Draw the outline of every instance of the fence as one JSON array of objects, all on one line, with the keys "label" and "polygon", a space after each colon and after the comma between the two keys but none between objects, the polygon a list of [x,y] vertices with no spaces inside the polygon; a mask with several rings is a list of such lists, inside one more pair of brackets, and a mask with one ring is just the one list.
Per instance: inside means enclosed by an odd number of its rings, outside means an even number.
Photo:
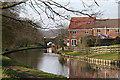
[{"label": "fence", "polygon": [[96,59],[84,57],[74,56],[65,55],[61,55],[65,57],[79,59],[81,61],[85,61],[86,62],[98,64],[107,65],[111,66],[112,65],[120,66],[120,60],[110,60]]}]

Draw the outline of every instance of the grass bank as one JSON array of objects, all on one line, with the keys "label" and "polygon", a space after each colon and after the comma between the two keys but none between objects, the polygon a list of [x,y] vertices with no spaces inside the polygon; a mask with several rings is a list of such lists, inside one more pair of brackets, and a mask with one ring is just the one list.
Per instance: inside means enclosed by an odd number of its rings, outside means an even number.
[{"label": "grass bank", "polygon": [[111,60],[118,60],[119,59],[118,55],[120,55],[118,52],[114,52],[110,53],[111,52],[99,53],[89,54],[75,51],[59,51],[60,54],[63,55],[78,56],[81,57],[85,57],[97,59]]},{"label": "grass bank", "polygon": [[90,58],[99,59],[112,60],[119,60],[118,55],[120,54],[117,52],[109,53],[108,51],[108,53],[96,54],[89,54],[88,57]]},{"label": "grass bank", "polygon": [[[58,75],[56,75],[44,72],[39,70],[33,69],[32,68],[19,63],[5,56],[4,55],[4,54],[8,54],[14,52],[25,50],[29,49],[42,48],[46,48],[42,46],[38,46],[34,45],[33,46],[23,47],[15,49],[12,49],[8,51],[6,51],[0,54],[2,54],[2,76],[3,80],[6,78],[14,79],[15,78],[26,78],[26,75],[30,76],[32,76],[32,75],[24,73],[26,72],[24,71],[19,71],[21,69],[17,69],[14,71],[13,69],[9,68],[9,66],[21,68],[22,69],[28,71],[32,73],[36,73],[35,74],[42,77],[43,78],[56,78],[54,79],[59,78],[65,78],[66,80],[66,77]],[[37,78],[33,76],[32,79],[33,78]],[[18,74],[17,70],[18,71],[20,72]],[[29,78],[28,76],[27,78]]]},{"label": "grass bank", "polygon": [[85,53],[81,53],[76,51],[70,51],[72,50],[68,51],[66,50],[64,51],[58,51],[61,55],[65,55],[76,56],[85,57],[87,55]]},{"label": "grass bank", "polygon": [[8,49],[8,50],[1,53],[0,54],[4,54],[2,55],[7,54],[14,52],[26,50],[30,49],[43,48],[47,48],[47,47],[39,45],[30,45],[26,47],[21,47],[12,49]]},{"label": "grass bank", "polygon": [[27,76],[24,75],[24,71],[23,73],[21,72],[20,74],[14,71],[7,67],[10,66],[16,66],[29,71],[37,74],[38,75],[39,75],[44,78],[66,78],[62,76],[61,76],[48,73],[41,71],[33,69],[32,68],[21,64],[7,57],[3,56],[2,59],[3,65],[2,66],[2,70],[3,74],[2,72],[2,78],[24,78]]}]

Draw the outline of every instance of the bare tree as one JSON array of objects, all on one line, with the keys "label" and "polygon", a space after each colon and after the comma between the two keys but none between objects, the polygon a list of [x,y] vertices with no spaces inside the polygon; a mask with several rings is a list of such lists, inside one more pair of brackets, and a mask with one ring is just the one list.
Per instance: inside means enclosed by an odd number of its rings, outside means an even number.
[{"label": "bare tree", "polygon": [[6,16],[2,16],[2,47],[4,51],[6,48],[13,48],[17,46],[22,46],[27,45],[25,46],[30,45],[38,43],[36,44],[42,44],[43,40],[42,41],[43,37],[43,36],[40,30],[36,29],[39,27],[35,26],[31,26],[38,23],[34,23],[30,20],[26,19],[19,20],[19,18],[17,17],[19,17],[17,13],[14,13],[8,9],[4,9],[2,13],[5,15],[8,15]]},{"label": "bare tree", "polygon": [[[7,9],[11,9],[17,6],[26,5],[30,6],[34,11],[35,12],[38,14],[39,14],[40,20],[42,23],[43,24],[45,24],[43,19],[43,17],[44,19],[43,14],[47,16],[48,19],[53,21],[55,24],[60,25],[61,25],[61,22],[58,20],[63,20],[67,19],[65,20],[70,20],[70,16],[67,14],[65,13],[70,13],[81,16],[82,15],[88,16],[91,17],[96,16],[101,14],[101,12],[100,11],[94,12],[89,13],[90,10],[92,10],[93,5],[86,5],[88,4],[83,1],[81,1],[83,5],[83,7],[86,9],[78,9],[80,10],[73,9],[68,7],[70,3],[70,1],[68,1],[68,3],[64,5],[59,3],[59,2],[52,0],[26,0],[28,1],[14,2],[10,2],[12,3],[2,5],[0,8],[4,10]],[[22,20],[18,19],[14,19],[13,17],[2,14],[0,14],[1,15],[15,20],[20,22]],[[98,6],[100,5],[95,1],[97,0],[93,0],[94,3]],[[52,28],[47,26],[49,25],[47,25],[43,28],[47,29],[45,28]],[[30,24],[36,26],[38,25],[35,24]],[[30,21],[29,23],[31,23]],[[54,27],[56,27],[55,25]],[[40,28],[42,28],[41,26]],[[59,11],[60,10],[62,11]],[[53,28],[53,25],[52,26]]]},{"label": "bare tree", "polygon": [[65,30],[63,27],[61,30],[60,28],[60,33],[56,38],[57,44],[58,42],[58,46],[60,49],[61,47],[63,51],[64,49],[64,45],[65,47],[64,40],[67,35],[68,35],[68,31],[66,27]]}]

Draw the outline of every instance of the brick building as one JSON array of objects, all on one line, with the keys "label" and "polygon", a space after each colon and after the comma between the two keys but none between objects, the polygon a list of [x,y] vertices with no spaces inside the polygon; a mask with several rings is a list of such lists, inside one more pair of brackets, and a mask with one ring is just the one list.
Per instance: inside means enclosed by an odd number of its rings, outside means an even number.
[{"label": "brick building", "polygon": [[95,36],[99,35],[103,35],[107,37],[113,38],[117,38],[115,37],[120,36],[120,30],[119,32],[120,27],[119,22],[120,19],[97,19],[95,22],[93,29],[93,35]]},{"label": "brick building", "polygon": [[107,38],[111,39],[112,38],[117,38],[115,37],[120,36],[120,30],[119,32],[120,28],[119,23],[118,23],[120,19],[97,19],[94,17],[72,17],[70,23],[68,30],[69,31],[69,35],[65,40],[65,44],[68,46],[76,46],[78,42],[81,38],[82,37],[89,36],[93,36],[91,35],[96,36],[100,36],[101,39],[105,39]]}]

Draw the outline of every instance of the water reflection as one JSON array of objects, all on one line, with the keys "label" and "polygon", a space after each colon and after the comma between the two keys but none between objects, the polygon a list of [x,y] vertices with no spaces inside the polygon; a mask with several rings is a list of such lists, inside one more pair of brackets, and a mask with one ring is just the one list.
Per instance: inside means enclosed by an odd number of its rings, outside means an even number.
[{"label": "water reflection", "polygon": [[[58,75],[64,75],[64,76],[68,77],[69,72],[68,71],[69,71],[69,69],[68,66],[63,65],[59,62],[59,57],[60,55],[57,54],[54,54],[54,53],[45,53],[43,54],[43,57],[40,58],[38,58],[42,60],[43,61],[38,63],[38,65],[37,65],[37,69],[50,73],[58,74]],[[42,59],[41,58],[42,58]]]},{"label": "water reflection", "polygon": [[91,64],[77,60],[75,60],[63,57],[58,54],[52,53],[46,53],[47,50],[36,49],[32,49],[32,50],[21,51],[9,54],[8,56],[20,63],[30,66],[35,69],[41,70],[45,72],[51,73],[59,75],[64,75],[65,77],[72,78],[117,78],[119,77],[118,72],[118,70],[117,69],[113,69],[106,67],[106,68],[92,64]]},{"label": "water reflection", "polygon": [[119,76],[118,72],[120,71],[116,70],[112,70],[108,68],[103,68],[96,66],[93,64],[89,64],[84,62],[71,60],[70,61],[69,67],[70,71],[69,77],[72,78],[118,78],[119,77],[118,74]]},{"label": "water reflection", "polygon": [[52,51],[52,48],[47,48],[47,53],[52,53],[53,49]]},{"label": "water reflection", "polygon": [[40,54],[44,52],[45,51],[38,49],[33,49],[35,50],[32,49],[30,50],[21,51],[13,53],[12,53],[6,56],[10,57],[18,62],[28,66],[30,66],[35,69],[37,68],[37,63],[40,62],[42,61],[40,60],[38,60],[40,56],[41,57],[44,56]]}]

